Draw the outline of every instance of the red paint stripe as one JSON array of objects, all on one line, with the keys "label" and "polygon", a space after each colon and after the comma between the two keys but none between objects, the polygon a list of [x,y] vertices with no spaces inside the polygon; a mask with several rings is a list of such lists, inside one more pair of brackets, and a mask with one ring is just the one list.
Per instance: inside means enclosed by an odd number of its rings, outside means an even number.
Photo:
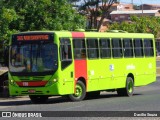
[{"label": "red paint stripe", "polygon": [[85,60],[76,60],[74,61],[75,67],[75,78],[84,77],[86,81],[87,79],[87,61]]},{"label": "red paint stripe", "polygon": [[46,85],[48,81],[42,81],[34,82],[36,81],[32,82],[15,82],[19,85],[17,86],[21,86],[22,88],[22,86],[27,87],[31,87],[29,86],[33,87],[40,86],[45,86]]},{"label": "red paint stripe", "polygon": [[[86,82],[86,88],[87,90],[88,83],[87,78],[88,80],[87,69],[87,60],[85,59],[81,60],[74,60],[74,69],[75,73],[74,71],[75,75],[74,74],[75,78],[75,87],[76,85],[77,79],[81,77],[85,78]],[[72,37],[75,38],[85,38],[85,36],[83,32],[72,32]]]},{"label": "red paint stripe", "polygon": [[72,32],[72,37],[75,38],[84,38],[85,37],[83,32]]}]

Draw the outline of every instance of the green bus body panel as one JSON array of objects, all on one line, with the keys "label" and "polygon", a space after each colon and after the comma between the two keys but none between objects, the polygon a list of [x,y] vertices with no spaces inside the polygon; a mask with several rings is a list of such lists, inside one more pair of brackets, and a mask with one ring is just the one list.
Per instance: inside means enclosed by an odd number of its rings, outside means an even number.
[{"label": "green bus body panel", "polygon": [[[128,75],[132,75],[134,78],[134,86],[141,86],[149,84],[156,81],[156,57],[154,56],[154,57],[132,58],[116,58],[100,59],[102,58],[96,59],[87,59],[87,72],[88,76],[87,89],[86,89],[88,92],[91,91],[106,90],[111,89],[124,88],[126,84],[126,79]],[[57,44],[58,48],[58,68],[56,72],[52,75],[48,75],[44,76],[43,81],[48,81],[45,87],[18,87],[15,82],[15,84],[11,84],[11,80],[15,81],[20,81],[22,80],[20,76],[11,76],[11,74],[9,74],[9,85],[10,95],[63,95],[72,94],[74,93],[75,85],[75,79],[79,79],[75,77],[74,64],[75,64],[73,59],[72,62],[69,66],[62,70],[61,68],[60,53],[60,43],[59,39],[62,38],[69,38],[71,42],[72,46],[72,33],[64,31],[54,32],[48,31],[54,34],[54,43]],[[151,34],[126,33],[109,33],[87,32],[83,32],[86,39],[87,38],[143,38],[141,39],[146,38],[154,39],[154,36]],[[33,93],[29,93],[28,91],[30,90],[34,90],[37,92]],[[72,59],[73,57],[73,46],[70,47],[72,47]],[[154,54],[155,56],[155,43],[154,45]],[[53,81],[56,80],[55,82]]]},{"label": "green bus body panel", "polygon": [[[124,88],[126,84],[126,79],[127,77],[130,73],[133,74],[134,78],[134,86],[139,86],[146,85],[148,84],[156,81],[156,58],[154,57],[150,57],[152,58],[114,58],[95,60],[89,60],[87,61],[88,67],[87,65],[89,80],[88,91],[102,90],[109,89]],[[152,34],[148,34],[128,33],[97,33],[87,32],[89,33],[85,33],[85,37],[88,38],[133,38],[149,38],[154,39],[154,37]],[[113,70],[109,70],[112,69],[109,67],[113,67]],[[155,49],[155,44],[154,47]]]},{"label": "green bus body panel", "polygon": [[[69,66],[62,70],[61,68],[61,64],[60,57],[59,55],[59,59],[58,61],[59,61],[58,65],[59,63],[58,72],[58,76],[59,76],[58,80],[59,84],[59,89],[58,87],[59,91],[59,94],[62,95],[74,93],[74,82],[73,77],[71,77],[72,72],[74,72],[74,64],[72,60],[72,62]],[[60,46],[59,43],[60,43],[59,40],[61,38],[69,38],[71,39],[72,37],[71,32],[55,32],[55,36],[56,44],[58,44],[58,46]],[[57,48],[60,49],[60,48],[61,47]],[[59,49],[58,52],[60,52]],[[72,45],[72,40],[71,43]],[[60,53],[58,53],[59,54],[60,56]],[[72,55],[73,57],[73,54]]]},{"label": "green bus body panel", "polygon": [[[59,94],[58,87],[59,87],[59,83],[58,82],[54,83],[52,80],[54,79],[54,76],[50,75],[45,75],[47,76],[43,77],[44,78],[40,80],[44,81],[48,81],[46,85],[44,86],[46,87],[19,87],[16,83],[12,84],[10,83],[9,85],[10,95],[25,95],[32,94],[32,93],[27,92],[30,90],[34,90],[37,91],[33,94],[41,95],[49,94],[47,95]],[[15,80],[16,82],[21,81],[24,79],[26,79],[26,78],[25,76],[25,78],[22,76],[11,76],[9,73],[9,79],[11,80]],[[35,77],[36,79],[36,76],[32,77],[27,77],[29,79],[31,80],[30,81],[31,83]],[[39,78],[39,76],[37,76],[38,78]],[[37,79],[37,80],[38,81],[39,79]],[[28,82],[29,80],[27,80]],[[35,79],[34,81],[36,81]],[[55,74],[56,76],[56,73]]]},{"label": "green bus body panel", "polygon": [[[13,85],[9,84],[9,87],[10,95],[33,95],[30,93],[26,91],[32,90],[39,91],[34,93],[33,94],[36,95],[62,95],[74,93],[74,85],[73,76],[71,79],[71,72],[73,72],[74,68],[74,63],[72,62],[73,63],[66,68],[67,69],[61,70],[61,64],[60,57],[59,55],[58,62],[58,66],[59,66],[57,70],[53,75],[49,76],[45,76],[45,80],[49,81],[47,82],[53,84],[51,85],[47,85],[44,87],[18,87],[18,85]],[[54,43],[58,45],[58,55],[59,53],[59,38],[63,37],[64,38],[71,38],[71,32],[51,32],[54,33]],[[21,81],[21,78],[17,76],[13,76],[9,75],[9,79],[12,80],[17,81]],[[54,79],[58,80],[56,81],[58,82],[53,82]],[[47,31],[46,33],[48,33]],[[71,43],[72,45],[72,42]],[[26,92],[23,92],[24,91]],[[48,91],[50,92],[47,92]]]}]

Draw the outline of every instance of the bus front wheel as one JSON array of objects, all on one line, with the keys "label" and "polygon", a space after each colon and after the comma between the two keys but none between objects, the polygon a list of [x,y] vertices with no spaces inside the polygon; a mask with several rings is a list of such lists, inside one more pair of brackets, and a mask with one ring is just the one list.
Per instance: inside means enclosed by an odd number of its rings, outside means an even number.
[{"label": "bus front wheel", "polygon": [[83,82],[82,81],[78,81],[75,88],[75,93],[74,94],[70,94],[69,97],[72,101],[80,101],[84,99],[86,95],[86,88]]},{"label": "bus front wheel", "polygon": [[133,95],[134,89],[134,82],[132,78],[131,77],[127,77],[126,83],[126,87],[124,88],[117,89],[117,91],[118,95],[123,96],[129,96],[129,97]]},{"label": "bus front wheel", "polygon": [[41,96],[37,95],[29,95],[29,97],[32,102],[33,103],[37,104],[40,103],[44,103],[48,100],[48,96],[42,95]]}]

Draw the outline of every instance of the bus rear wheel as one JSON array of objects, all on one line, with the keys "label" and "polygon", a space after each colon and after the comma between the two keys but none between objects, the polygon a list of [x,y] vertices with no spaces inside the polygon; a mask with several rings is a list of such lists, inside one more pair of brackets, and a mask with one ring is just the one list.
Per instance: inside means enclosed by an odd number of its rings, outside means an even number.
[{"label": "bus rear wheel", "polygon": [[40,103],[44,103],[48,100],[48,96],[42,95],[43,96],[35,95],[29,95],[29,97],[32,102],[33,103],[37,104]]},{"label": "bus rear wheel", "polygon": [[129,96],[129,97],[133,95],[134,89],[134,82],[132,78],[131,77],[127,77],[126,83],[126,87],[124,88],[117,89],[117,91],[118,95],[123,96]]},{"label": "bus rear wheel", "polygon": [[82,81],[78,81],[76,85],[75,92],[74,94],[70,94],[69,97],[72,101],[80,101],[84,99],[86,95],[86,88],[83,82]]}]

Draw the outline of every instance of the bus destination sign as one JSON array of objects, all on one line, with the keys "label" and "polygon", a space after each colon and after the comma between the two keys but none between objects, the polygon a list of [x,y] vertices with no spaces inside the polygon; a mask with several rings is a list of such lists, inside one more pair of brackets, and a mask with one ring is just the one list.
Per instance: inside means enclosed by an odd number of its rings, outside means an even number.
[{"label": "bus destination sign", "polygon": [[34,40],[32,41],[37,40],[49,40],[49,35],[44,35],[46,34],[42,35],[20,35],[16,36],[17,38],[16,37],[17,41],[30,41]]}]

